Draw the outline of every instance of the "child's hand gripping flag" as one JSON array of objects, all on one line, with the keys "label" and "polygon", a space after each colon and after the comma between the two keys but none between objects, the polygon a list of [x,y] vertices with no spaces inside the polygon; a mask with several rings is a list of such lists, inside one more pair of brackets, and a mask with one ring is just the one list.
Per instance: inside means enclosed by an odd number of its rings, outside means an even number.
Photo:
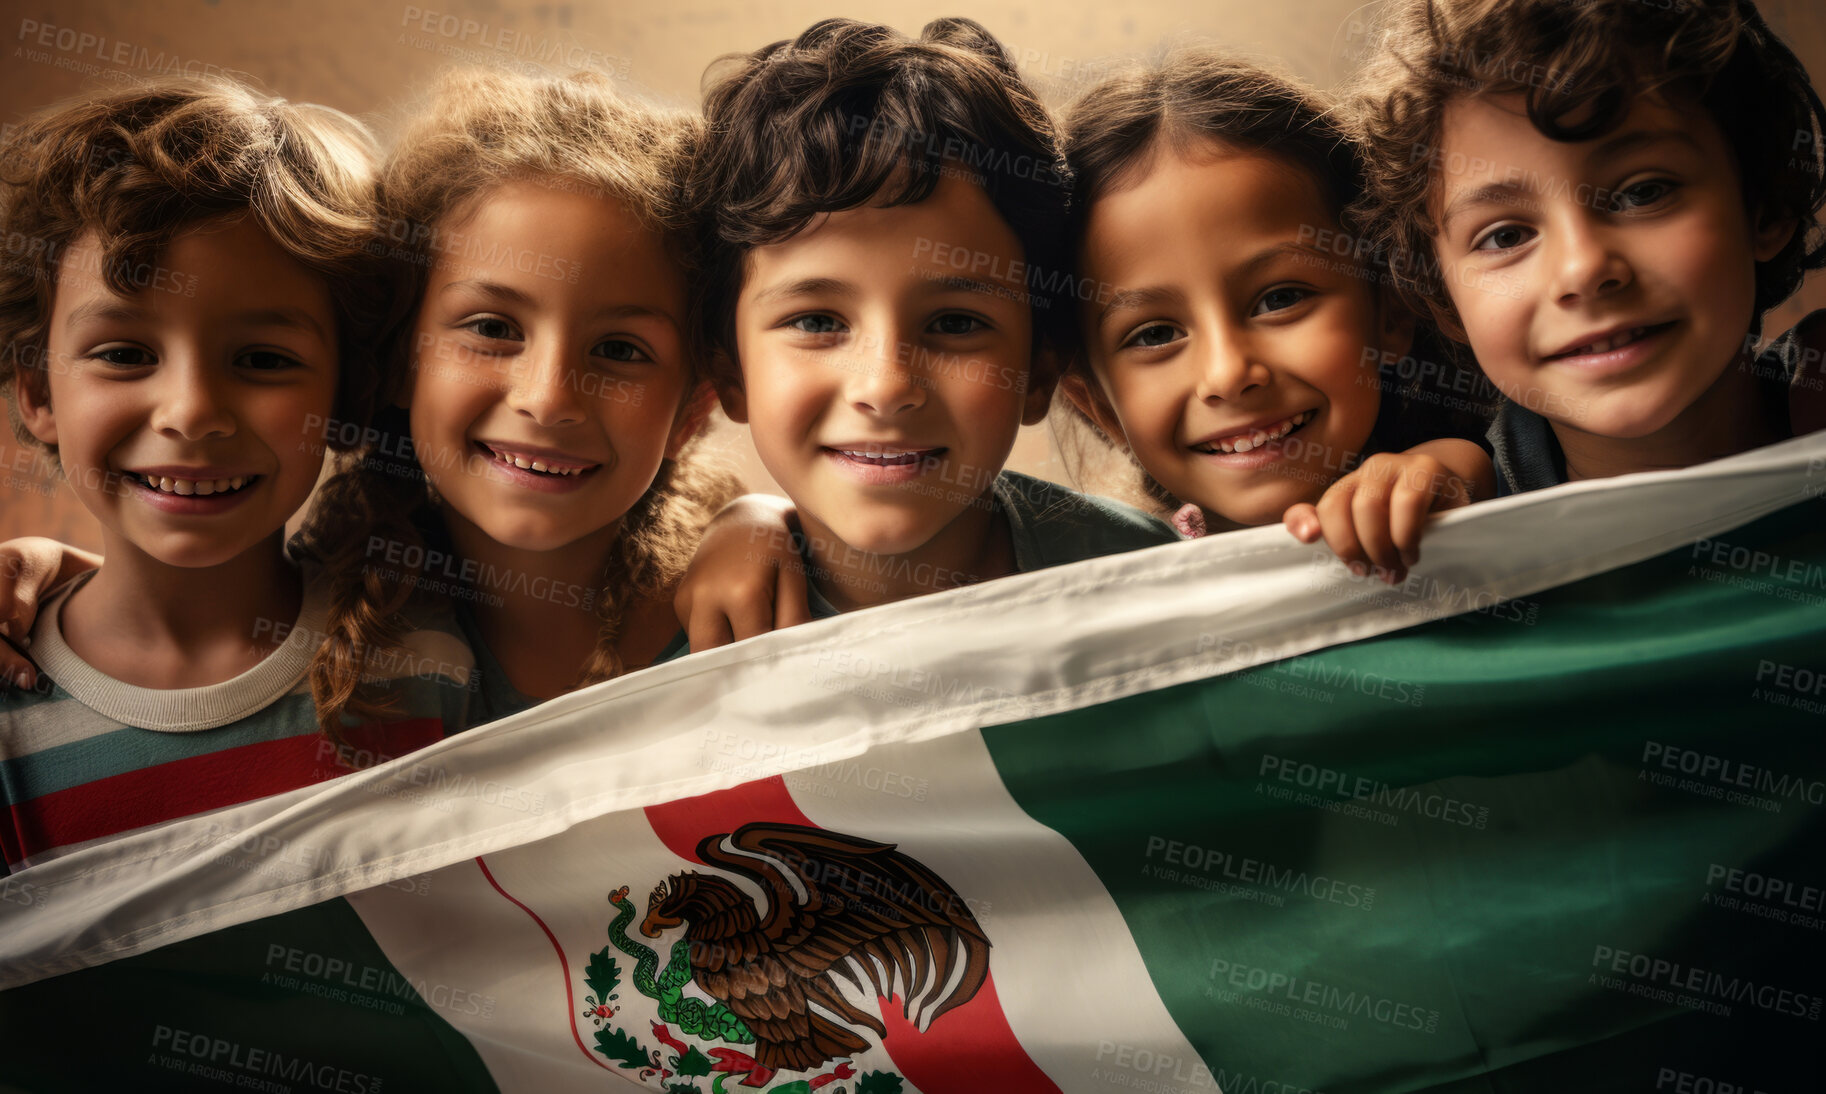
[{"label": "child's hand gripping flag", "polygon": [[595,687],[365,772],[68,855],[6,879],[0,909],[0,1021],[9,1082],[23,1089],[596,1090],[625,1078],[657,1091],[915,1091],[1672,1089],[1684,1080],[1783,1091],[1820,1072],[1818,1024],[1826,1001],[1826,880],[1817,855],[1826,801],[1826,612],[1826,439],[1813,436],[1688,470],[1574,484],[1446,514],[1410,578],[1393,590],[1271,527],[1006,579],[772,634]]}]

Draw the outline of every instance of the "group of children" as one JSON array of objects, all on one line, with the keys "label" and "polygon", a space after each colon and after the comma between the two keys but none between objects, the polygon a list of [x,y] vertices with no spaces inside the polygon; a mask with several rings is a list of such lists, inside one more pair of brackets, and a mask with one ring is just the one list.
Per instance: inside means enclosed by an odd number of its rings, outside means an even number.
[{"label": "group of children", "polygon": [[[625,99],[601,78],[453,74],[383,156],[357,121],[220,82],[162,84],[90,97],[20,125],[0,150],[0,238],[12,241],[0,277],[0,375],[22,437],[47,449],[103,532],[101,559],[35,540],[0,549],[0,627],[11,688],[0,692],[0,846],[12,871],[111,836],[333,776],[664,658],[798,621],[1179,538],[1272,522],[1396,583],[1415,562],[1427,514],[1503,493],[1715,459],[1826,425],[1816,322],[1765,346],[1760,319],[1819,264],[1826,113],[1797,60],[1745,2],[1706,0],[1664,8],[1618,0],[1398,0],[1348,103],[1216,50],[1196,49],[1103,80],[1054,118],[981,25],[944,18],[915,37],[835,18],[713,69],[700,116]],[[1159,515],[1002,470],[1020,429],[1054,415],[1133,455]],[[715,402],[742,424],[790,505],[732,499],[735,484],[692,451]]]}]

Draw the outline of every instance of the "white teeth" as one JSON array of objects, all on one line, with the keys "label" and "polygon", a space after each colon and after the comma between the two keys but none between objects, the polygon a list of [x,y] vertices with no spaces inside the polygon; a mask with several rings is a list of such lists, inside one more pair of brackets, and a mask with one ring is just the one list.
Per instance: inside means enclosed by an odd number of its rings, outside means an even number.
[{"label": "white teeth", "polygon": [[1220,440],[1199,446],[1223,454],[1246,453],[1283,437],[1311,419],[1314,412],[1303,412],[1281,422],[1266,430],[1256,430],[1251,433],[1226,440]]},{"label": "white teeth", "polygon": [[1569,352],[1564,356],[1578,356],[1602,354],[1637,340],[1645,333],[1646,328],[1634,328],[1577,348]]},{"label": "white teeth", "polygon": [[226,493],[238,490],[251,481],[252,476],[238,476],[226,479],[204,480],[192,480],[160,476],[137,475],[139,479],[148,487],[159,492],[181,496],[207,496]]},{"label": "white teeth", "polygon": [[904,462],[910,457],[918,456],[918,450],[886,450],[875,452],[869,452],[857,450],[838,450],[845,456],[853,459],[879,463],[899,463]]},{"label": "white teeth", "polygon": [[560,468],[550,466],[543,461],[490,449],[496,459],[517,468],[545,474],[568,477],[580,474],[583,468]]}]

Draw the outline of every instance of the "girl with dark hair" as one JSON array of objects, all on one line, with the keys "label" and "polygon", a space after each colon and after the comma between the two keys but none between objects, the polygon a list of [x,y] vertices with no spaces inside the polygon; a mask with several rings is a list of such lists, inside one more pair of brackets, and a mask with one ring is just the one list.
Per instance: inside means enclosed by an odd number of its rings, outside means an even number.
[{"label": "girl with dark hair", "polygon": [[1490,461],[1470,437],[1478,432],[1476,393],[1457,391],[1420,325],[1382,286],[1387,259],[1365,247],[1343,214],[1362,190],[1360,158],[1323,99],[1292,80],[1213,51],[1176,53],[1157,66],[1112,76],[1083,95],[1065,115],[1065,149],[1078,185],[1074,198],[1079,277],[1099,291],[1079,294],[1079,348],[1062,388],[1077,413],[1137,458],[1156,500],[1181,507],[1176,521],[1183,531],[1260,525],[1281,520],[1305,543],[1321,537],[1360,574],[1372,564],[1397,583],[1416,559],[1426,515],[1489,495]]}]

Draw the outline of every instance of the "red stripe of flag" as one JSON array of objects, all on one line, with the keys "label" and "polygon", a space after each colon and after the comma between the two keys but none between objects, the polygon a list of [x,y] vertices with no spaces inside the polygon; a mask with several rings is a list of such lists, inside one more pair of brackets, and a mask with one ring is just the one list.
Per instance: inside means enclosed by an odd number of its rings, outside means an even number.
[{"label": "red stripe of flag", "polygon": [[[969,1090],[994,1091],[998,1094],[1059,1093],[1059,1087],[1029,1058],[1008,1024],[991,975],[972,999],[944,1015],[923,1033],[904,1017],[899,996],[881,1008],[888,1034],[882,1044],[904,1077],[921,1091],[938,1092]],[[780,776],[645,809],[648,820],[658,837],[682,860],[703,862],[697,855],[697,844],[709,835],[726,834],[746,823],[761,821],[817,827],[798,807]],[[867,832],[850,833],[867,839]]]},{"label": "red stripe of flag", "polygon": [[591,1052],[582,1040],[578,1026],[568,959],[561,944],[552,930],[540,916],[524,903],[505,890],[498,882],[482,857],[477,857],[475,861],[485,879],[494,890],[530,917],[549,941],[557,955],[559,966],[564,978],[566,1004],[573,1040],[580,1052],[599,1067],[610,1072],[616,1071],[596,1053]]},{"label": "red stripe of flag", "polygon": [[[3,842],[9,866],[42,852],[244,802],[346,774],[352,769],[338,764],[336,746],[316,732],[281,739],[254,742],[105,777],[9,805],[13,835]],[[350,733],[351,743],[385,758],[423,747],[443,738],[442,723],[437,718],[422,718],[362,727]]]}]

